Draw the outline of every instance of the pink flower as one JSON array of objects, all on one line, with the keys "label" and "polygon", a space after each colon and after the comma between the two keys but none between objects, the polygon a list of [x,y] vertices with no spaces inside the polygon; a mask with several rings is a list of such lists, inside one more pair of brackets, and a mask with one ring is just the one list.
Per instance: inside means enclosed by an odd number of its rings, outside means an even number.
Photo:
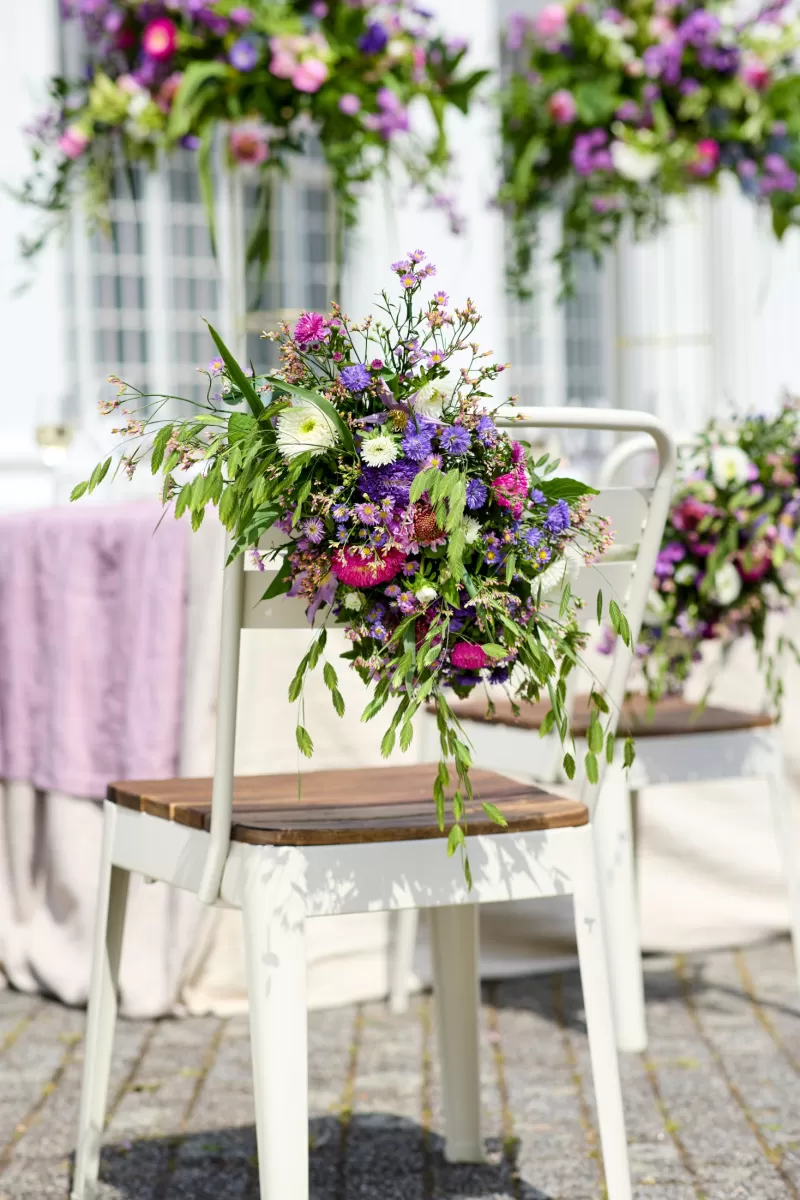
[{"label": "pink flower", "polygon": [[402,551],[395,549],[388,551],[384,554],[348,547],[342,547],[333,553],[332,570],[337,579],[351,587],[364,588],[375,586],[389,581],[400,572],[406,559],[406,555]]},{"label": "pink flower", "polygon": [[316,93],[329,77],[329,67],[319,59],[310,58],[300,63],[295,69],[291,77],[293,86],[299,91],[306,93]]},{"label": "pink flower", "polygon": [[183,78],[183,73],[178,71],[171,74],[163,83],[159,89],[157,96],[157,103],[159,108],[164,112],[168,112],[170,109]]},{"label": "pink flower", "polygon": [[563,125],[571,123],[575,119],[577,107],[572,93],[566,89],[559,89],[548,98],[547,109],[549,114],[557,124]]},{"label": "pink flower", "polygon": [[250,9],[243,6],[232,8],[228,15],[230,21],[236,25],[241,27],[249,25],[252,21],[253,17]]},{"label": "pink flower", "polygon": [[358,96],[353,93],[345,93],[339,98],[338,105],[339,110],[344,114],[348,116],[353,116],[357,114],[361,107],[361,101]]},{"label": "pink flower", "polygon": [[695,159],[689,164],[688,169],[691,174],[698,178],[706,178],[712,175],[718,164],[720,155],[720,148],[718,142],[713,139],[700,139],[695,145]]},{"label": "pink flower", "polygon": [[454,645],[451,654],[451,661],[454,667],[465,670],[477,670],[483,668],[489,660],[487,655],[481,646],[460,642]]},{"label": "pink flower", "polygon": [[748,86],[757,90],[764,90],[770,82],[770,71],[764,62],[755,54],[748,54],[744,56],[740,72],[740,79]]},{"label": "pink flower", "polygon": [[544,39],[550,39],[557,38],[565,29],[567,22],[567,16],[565,8],[558,4],[548,4],[539,12],[534,21],[534,29],[539,36]]},{"label": "pink flower", "polygon": [[298,66],[296,58],[290,53],[283,49],[273,47],[273,54],[270,62],[269,69],[272,74],[279,78],[291,78]]},{"label": "pink flower", "polygon": [[306,345],[312,343],[318,343],[326,340],[328,335],[324,317],[316,312],[303,312],[296,323],[294,331],[294,340],[301,345]]},{"label": "pink flower", "polygon": [[501,507],[510,509],[515,520],[520,517],[524,507],[522,498],[527,494],[527,477],[523,469],[518,467],[513,471],[496,477],[491,484],[496,503]]},{"label": "pink flower", "polygon": [[164,17],[152,20],[146,25],[142,35],[142,48],[147,56],[156,61],[164,61],[168,59],[174,54],[177,44],[177,28],[173,21],[168,18]]},{"label": "pink flower", "polygon": [[73,125],[67,128],[58,140],[57,146],[68,159],[77,159],[84,152],[90,141],[89,136],[77,126]]},{"label": "pink flower", "polygon": [[702,520],[714,512],[714,506],[700,501],[692,497],[687,497],[674,508],[670,515],[671,522],[675,528],[681,531],[690,531],[695,530]]},{"label": "pink flower", "polygon": [[236,162],[246,165],[259,165],[268,159],[270,154],[270,145],[265,132],[258,122],[246,122],[232,129],[229,136],[229,144],[231,155]]}]

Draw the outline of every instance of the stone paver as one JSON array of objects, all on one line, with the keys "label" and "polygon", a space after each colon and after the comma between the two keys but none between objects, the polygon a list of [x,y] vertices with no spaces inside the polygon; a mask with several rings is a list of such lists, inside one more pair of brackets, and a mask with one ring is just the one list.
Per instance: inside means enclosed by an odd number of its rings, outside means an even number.
[{"label": "stone paver", "polygon": [[[311,1200],[603,1200],[603,1177],[579,977],[571,973],[503,982],[483,988],[481,1070],[487,1158],[484,1166],[448,1166],[442,1157],[442,1104],[432,996],[418,996],[404,1016],[392,1016],[382,1003],[311,1014],[309,1025]],[[746,950],[647,962],[646,973],[650,1044],[647,1054],[621,1058],[635,1200],[800,1200],[800,1004],[790,946],[784,940]],[[207,1018],[118,1023],[99,1200],[257,1200],[258,1184],[247,1018]],[[0,1200],[67,1200],[80,1085],[84,1013],[7,990],[0,994]]]}]

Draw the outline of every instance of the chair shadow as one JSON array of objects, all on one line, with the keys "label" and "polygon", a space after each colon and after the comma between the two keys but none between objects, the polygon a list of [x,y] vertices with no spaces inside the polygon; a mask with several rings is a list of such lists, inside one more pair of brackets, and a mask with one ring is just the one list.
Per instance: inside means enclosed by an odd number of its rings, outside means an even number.
[{"label": "chair shadow", "polygon": [[[384,1111],[354,1115],[346,1124],[333,1116],[313,1118],[309,1126],[310,1164],[310,1200],[337,1200],[346,1194],[364,1200],[402,1200],[434,1194],[448,1200],[491,1200],[508,1195],[524,1200],[556,1200],[551,1195],[520,1179],[513,1163],[514,1145],[505,1154],[497,1142],[487,1144],[489,1161],[485,1164],[448,1164],[444,1159],[442,1137],[405,1118]],[[241,1125],[189,1134],[182,1138],[147,1138],[103,1147],[100,1179],[127,1200],[191,1195],[192,1200],[259,1200],[255,1128]]]}]

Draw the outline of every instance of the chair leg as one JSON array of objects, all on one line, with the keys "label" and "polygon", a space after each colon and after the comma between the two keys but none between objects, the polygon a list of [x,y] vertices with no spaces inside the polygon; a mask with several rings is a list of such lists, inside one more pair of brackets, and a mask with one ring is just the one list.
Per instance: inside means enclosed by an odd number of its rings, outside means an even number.
[{"label": "chair leg", "polygon": [[605,1170],[608,1200],[631,1200],[632,1195],[617,1051],[603,932],[602,912],[597,884],[593,841],[588,827],[583,841],[584,853],[576,856],[574,906],[580,969],[601,1143]]},{"label": "chair leg", "polygon": [[83,1077],[79,1116],[78,1140],[71,1200],[90,1200],[95,1194],[98,1181],[101,1139],[104,1126],[117,1008],[117,986],[130,872],[113,865],[112,857],[116,812],[116,807],[107,803],[105,808],[100,877],[96,908],[91,981],[85,1042]]},{"label": "chair leg", "polygon": [[430,909],[430,921],[438,1037],[441,1063],[445,1126],[445,1156],[449,1162],[484,1162],[484,1150],[481,1129],[479,1050],[479,942],[477,905],[468,904]]},{"label": "chair leg", "polygon": [[622,771],[615,766],[609,769],[594,815],[593,826],[597,856],[598,878],[603,914],[618,1049],[627,1052],[641,1052],[647,1047],[643,974],[639,931],[631,805],[636,799],[629,791]]},{"label": "chair leg", "polygon": [[771,802],[779,852],[783,866],[788,892],[790,927],[793,944],[795,967],[800,989],[800,845],[793,797],[786,780],[781,753],[776,750],[776,763],[768,778]]},{"label": "chair leg", "polygon": [[395,914],[395,934],[390,967],[390,983],[389,1002],[391,1012],[397,1014],[406,1013],[409,1003],[409,978],[413,962],[417,937],[419,917],[419,909],[402,909]]},{"label": "chair leg", "polygon": [[245,860],[243,914],[261,1200],[309,1200],[308,1117],[308,1079],[305,916],[305,860],[297,849],[251,851]]}]

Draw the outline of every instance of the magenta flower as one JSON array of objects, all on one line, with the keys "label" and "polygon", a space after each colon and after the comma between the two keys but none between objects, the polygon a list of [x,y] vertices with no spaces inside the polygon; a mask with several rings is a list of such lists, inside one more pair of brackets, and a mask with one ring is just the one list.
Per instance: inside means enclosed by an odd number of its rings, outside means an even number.
[{"label": "magenta flower", "polygon": [[563,32],[567,23],[567,14],[565,8],[558,4],[549,4],[544,7],[535,18],[533,23],[535,31],[542,39],[551,40],[559,37]]},{"label": "magenta flower", "polygon": [[719,162],[720,154],[719,144],[716,140],[707,138],[698,140],[695,147],[695,157],[688,167],[689,172],[697,178],[707,178],[713,174]]},{"label": "magenta flower", "polygon": [[265,130],[256,122],[247,122],[232,129],[229,136],[229,145],[232,158],[237,162],[244,165],[259,165],[268,159],[270,154],[270,146]]},{"label": "magenta flower", "polygon": [[405,561],[405,554],[398,550],[390,550],[384,554],[350,547],[341,547],[334,552],[332,563],[333,574],[342,582],[349,586],[359,588],[370,587],[388,582],[400,572]]},{"label": "magenta flower", "polygon": [[361,101],[358,96],[353,93],[344,93],[339,99],[337,106],[344,115],[351,116],[355,116],[359,111],[361,107]]},{"label": "magenta flower", "polygon": [[294,331],[294,340],[300,345],[306,345],[326,341],[328,334],[324,316],[315,312],[303,312],[296,323]]},{"label": "magenta flower", "polygon": [[454,644],[451,654],[451,661],[454,667],[463,670],[478,670],[486,666],[489,659],[482,647],[464,642]]},{"label": "magenta flower", "polygon": [[142,49],[148,57],[158,62],[167,60],[174,54],[177,44],[177,27],[171,19],[163,17],[154,19],[146,25],[142,35]]},{"label": "magenta flower", "polygon": [[91,139],[78,126],[74,125],[67,128],[59,138],[57,144],[60,151],[69,159],[77,159],[86,149]]},{"label": "magenta flower", "polygon": [[748,54],[743,58],[739,74],[742,81],[747,86],[757,90],[763,90],[768,86],[771,78],[769,69],[763,61],[755,54]]},{"label": "magenta flower", "polygon": [[241,27],[249,25],[253,19],[251,10],[243,6],[239,6],[231,10],[229,14],[229,20],[234,24]]},{"label": "magenta flower", "polygon": [[577,105],[571,92],[566,89],[559,89],[550,96],[547,102],[547,109],[549,114],[558,125],[565,125],[573,122],[577,113]]}]

